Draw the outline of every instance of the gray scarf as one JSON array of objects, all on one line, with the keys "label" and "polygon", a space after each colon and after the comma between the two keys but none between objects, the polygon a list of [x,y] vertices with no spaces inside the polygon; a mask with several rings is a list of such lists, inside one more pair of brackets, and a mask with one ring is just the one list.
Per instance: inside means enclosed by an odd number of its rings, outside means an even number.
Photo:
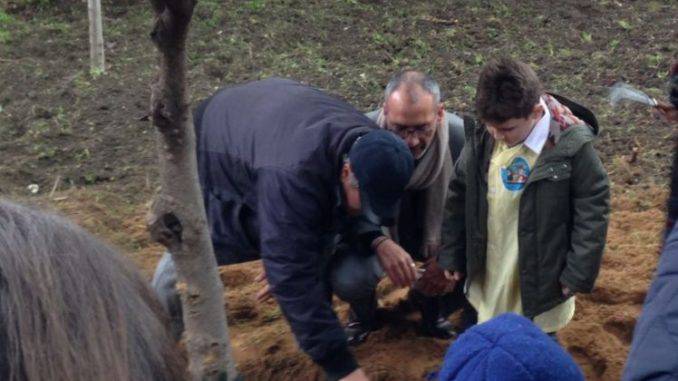
[{"label": "gray scarf", "polygon": [[[424,233],[424,246],[421,253],[428,256],[426,249],[429,244],[440,245],[441,229],[447,190],[453,174],[453,165],[451,153],[449,147],[449,130],[446,113],[437,128],[432,141],[422,156],[417,160],[413,176],[405,189],[410,190],[425,190]],[[376,123],[382,128],[387,128],[382,108],[377,115]],[[390,229],[390,236],[397,241],[397,235],[395,229]]]}]

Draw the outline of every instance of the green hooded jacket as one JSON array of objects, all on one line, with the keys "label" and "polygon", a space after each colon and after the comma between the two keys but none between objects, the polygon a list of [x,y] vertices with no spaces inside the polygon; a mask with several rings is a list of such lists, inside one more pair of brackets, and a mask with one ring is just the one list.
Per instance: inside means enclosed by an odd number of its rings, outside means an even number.
[{"label": "green hooded jacket", "polygon": [[[520,200],[518,236],[521,295],[524,315],[531,318],[549,310],[567,299],[562,292],[563,285],[574,292],[591,292],[598,274],[605,245],[609,216],[609,181],[605,170],[593,146],[594,137],[599,128],[594,115],[587,109],[562,97],[550,94],[588,124],[574,124],[562,129],[556,142],[550,136],[531,173]],[[450,183],[442,231],[442,250],[438,261],[444,269],[465,273],[467,286],[485,267],[487,240],[487,173],[494,144],[494,140],[482,125],[477,125],[472,117],[465,117],[466,143],[455,169],[455,177]]]}]

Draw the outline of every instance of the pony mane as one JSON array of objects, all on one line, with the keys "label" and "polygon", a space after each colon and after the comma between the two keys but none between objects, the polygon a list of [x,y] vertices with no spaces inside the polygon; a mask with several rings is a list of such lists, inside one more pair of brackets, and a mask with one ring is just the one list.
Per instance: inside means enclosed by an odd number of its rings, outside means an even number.
[{"label": "pony mane", "polygon": [[97,239],[81,228],[59,217],[0,200],[0,379],[14,381],[87,381],[103,379],[115,381],[179,381],[186,380],[185,363],[167,329],[167,322],[163,311],[147,283],[130,261],[110,246]]}]

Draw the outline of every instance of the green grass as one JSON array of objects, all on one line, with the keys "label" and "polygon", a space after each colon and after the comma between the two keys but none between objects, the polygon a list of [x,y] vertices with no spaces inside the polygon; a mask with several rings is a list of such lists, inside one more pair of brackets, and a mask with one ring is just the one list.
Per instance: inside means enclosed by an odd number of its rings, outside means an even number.
[{"label": "green grass", "polygon": [[15,18],[8,14],[2,9],[0,9],[0,44],[4,44],[9,42],[11,38],[10,30],[15,22]]},{"label": "green grass", "polygon": [[[199,0],[191,24],[187,50],[191,96],[193,100],[204,98],[220,87],[269,76],[284,76],[318,86],[342,97],[364,111],[380,104],[384,85],[392,74],[408,66],[430,72],[441,84],[446,105],[453,111],[473,111],[476,79],[482,65],[501,54],[509,54],[532,64],[549,90],[554,89],[593,108],[601,117],[601,123],[623,148],[627,126],[648,123],[639,113],[612,112],[604,99],[604,86],[621,77],[643,88],[664,88],[665,74],[678,43],[665,34],[673,24],[667,11],[672,3],[667,0],[631,2],[620,8],[611,1],[598,1],[585,5],[576,1],[554,6],[535,1],[521,2],[473,0],[416,2],[351,0]],[[104,1],[104,39],[107,45],[107,72],[103,75],[89,74],[87,15],[86,7],[59,8],[50,6],[27,16],[0,10],[0,58],[0,87],[5,88],[10,101],[1,100],[0,125],[15,128],[0,137],[23,136],[16,144],[31,147],[30,134],[42,137],[89,137],[93,131],[115,124],[133,123],[146,112],[148,86],[157,74],[158,55],[148,36],[154,18],[148,2]],[[77,163],[95,162],[105,148],[92,139],[69,152]],[[54,118],[36,123],[18,103],[47,105]],[[32,78],[37,99],[21,99],[24,84],[5,84],[2,78]],[[41,146],[32,150],[59,160],[60,153]],[[582,17],[589,13],[606,15],[589,24]],[[95,111],[103,104],[116,112]],[[52,4],[55,0],[38,0],[39,4]],[[55,73],[53,66],[67,67]],[[71,98],[60,98],[65,91]]]}]

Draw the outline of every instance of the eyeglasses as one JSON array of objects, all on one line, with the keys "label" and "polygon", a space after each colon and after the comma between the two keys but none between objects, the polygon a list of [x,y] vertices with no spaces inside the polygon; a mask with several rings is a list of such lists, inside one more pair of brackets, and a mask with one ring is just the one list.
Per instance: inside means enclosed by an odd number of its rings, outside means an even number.
[{"label": "eyeglasses", "polygon": [[435,126],[432,124],[423,124],[425,125],[409,126],[397,125],[393,126],[388,124],[388,129],[392,131],[398,135],[402,138],[405,138],[411,135],[415,135],[418,137],[429,137],[433,134],[435,130]]}]

